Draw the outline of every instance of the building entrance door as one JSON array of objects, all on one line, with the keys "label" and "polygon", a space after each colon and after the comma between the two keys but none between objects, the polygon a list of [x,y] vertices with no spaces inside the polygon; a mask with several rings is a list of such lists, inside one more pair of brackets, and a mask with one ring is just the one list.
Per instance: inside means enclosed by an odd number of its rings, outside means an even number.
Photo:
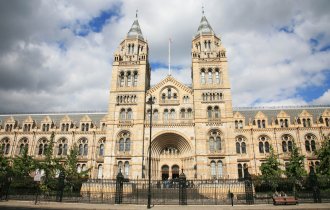
[{"label": "building entrance door", "polygon": [[173,165],[172,168],[172,179],[180,178],[179,177],[179,166],[177,165]]},{"label": "building entrance door", "polygon": [[163,180],[168,180],[169,176],[169,166],[167,165],[163,165],[161,169],[162,179]]}]

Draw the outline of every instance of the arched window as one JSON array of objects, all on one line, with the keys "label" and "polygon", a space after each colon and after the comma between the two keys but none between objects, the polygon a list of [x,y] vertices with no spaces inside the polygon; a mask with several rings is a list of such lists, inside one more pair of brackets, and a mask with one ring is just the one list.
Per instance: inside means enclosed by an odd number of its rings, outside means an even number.
[{"label": "arched window", "polygon": [[105,146],[104,147],[105,143],[105,138],[101,138],[98,143],[98,155],[100,156],[104,156],[104,152]]},{"label": "arched window", "polygon": [[88,155],[88,145],[86,143],[84,146],[84,151],[83,155],[86,156]]},{"label": "arched window", "polygon": [[121,109],[120,112],[120,120],[125,120],[126,116],[125,109]]},{"label": "arched window", "polygon": [[171,111],[170,115],[172,120],[174,120],[176,117],[175,110],[173,109],[171,109]]},{"label": "arched window", "polygon": [[167,97],[169,98],[167,99],[171,99],[172,94],[171,89],[172,88],[168,88],[167,92],[168,91]]},{"label": "arched window", "polygon": [[187,118],[190,119],[192,118],[192,109],[190,108],[188,108],[187,113]]},{"label": "arched window", "polygon": [[292,152],[293,143],[293,139],[291,135],[287,134],[284,134],[282,137],[282,151],[284,152],[288,152],[286,151]]},{"label": "arched window", "polygon": [[208,72],[208,83],[211,84],[213,83],[212,76],[212,69],[209,69]]},{"label": "arched window", "polygon": [[154,109],[153,116],[153,120],[156,121],[158,120],[158,110],[156,109]]},{"label": "arched window", "polygon": [[1,142],[1,149],[3,153],[3,154],[8,155],[10,150],[10,142],[9,138],[6,137],[2,139]]},{"label": "arched window", "polygon": [[85,123],[82,123],[81,126],[81,131],[85,131]]},{"label": "arched window", "polygon": [[129,177],[129,174],[130,166],[128,161],[125,161],[124,168],[124,175],[125,177]]},{"label": "arched window", "polygon": [[330,119],[329,118],[325,118],[325,122],[327,128],[328,127],[330,126]]},{"label": "arched window", "polygon": [[221,160],[219,160],[218,163],[218,177],[223,177],[223,164]]},{"label": "arched window", "polygon": [[263,142],[259,142],[259,153],[264,153],[264,143]]},{"label": "arched window", "polygon": [[265,152],[268,153],[270,152],[270,146],[267,140],[265,143]]},{"label": "arched window", "polygon": [[183,119],[185,118],[185,109],[181,109],[180,112],[180,118]]},{"label": "arched window", "polygon": [[20,139],[17,145],[16,154],[18,155],[22,155],[24,151],[24,150],[28,150],[28,139],[25,137],[24,137]]},{"label": "arched window", "polygon": [[307,152],[314,152],[316,149],[316,136],[312,134],[306,134],[305,137],[305,148]]},{"label": "arched window", "polygon": [[132,86],[132,76],[130,71],[128,71],[127,74],[127,86],[130,87]]},{"label": "arched window", "polygon": [[46,138],[43,138],[39,139],[39,140],[37,144],[37,151],[38,151],[37,155],[45,155],[48,145],[48,140]]},{"label": "arched window", "polygon": [[214,152],[214,139],[215,138],[211,137],[209,139],[209,148],[210,152]]},{"label": "arched window", "polygon": [[125,79],[124,72],[120,72],[119,81],[119,83],[120,87],[124,87]]},{"label": "arched window", "polygon": [[138,78],[138,73],[136,72],[134,72],[134,79],[133,86],[136,87],[137,86]]},{"label": "arched window", "polygon": [[123,172],[123,163],[124,162],[120,161],[118,163],[118,172],[116,173]]},{"label": "arched window", "polygon": [[82,156],[87,156],[88,154],[88,142],[87,138],[83,137],[84,138],[80,138],[78,141],[79,155]]},{"label": "arched window", "polygon": [[214,178],[216,177],[216,165],[215,161],[211,161],[210,165],[211,167],[211,177]]},{"label": "arched window", "polygon": [[66,138],[60,138],[57,142],[57,155],[67,155],[67,144],[68,142]]},{"label": "arched window", "polygon": [[246,143],[244,142],[241,143],[242,153],[245,154],[246,154]]},{"label": "arched window", "polygon": [[85,131],[89,131],[89,123],[86,123],[85,127]]},{"label": "arched window", "polygon": [[209,119],[212,118],[212,110],[213,112],[212,107],[209,106],[207,109],[207,115]]},{"label": "arched window", "polygon": [[215,72],[215,80],[218,85],[220,82],[220,76],[219,69],[216,69]]},{"label": "arched window", "polygon": [[124,131],[120,133],[118,137],[120,139],[118,140],[119,146],[119,151],[127,151],[125,152],[130,151],[131,145],[130,133],[128,131]]},{"label": "arched window", "polygon": [[119,143],[119,151],[124,151],[125,145],[124,139],[122,138],[120,138]]},{"label": "arched window", "polygon": [[243,178],[243,169],[242,164],[239,163],[237,166],[238,174],[238,178],[241,179]]},{"label": "arched window", "polygon": [[126,138],[125,143],[125,151],[130,151],[130,138]]},{"label": "arched window", "polygon": [[218,151],[222,150],[221,149],[221,140],[219,136],[217,136],[215,142],[215,149]]},{"label": "arched window", "polygon": [[163,117],[165,122],[166,121],[168,120],[168,109],[165,109],[163,114],[165,115]]},{"label": "arched window", "polygon": [[210,152],[218,152],[222,150],[222,146],[221,137],[220,131],[216,130],[211,130],[209,133],[209,148]]},{"label": "arched window", "polygon": [[205,71],[203,68],[201,71],[201,84],[205,84]]},{"label": "arched window", "polygon": [[239,142],[236,142],[236,153],[239,154],[241,153],[241,146]]},{"label": "arched window", "polygon": [[220,107],[216,106],[214,108],[214,117],[216,118],[220,118],[220,115],[219,108]]},{"label": "arched window", "polygon": [[270,151],[269,137],[267,136],[263,136],[265,135],[259,137],[259,152],[262,153],[269,153]]},{"label": "arched window", "polygon": [[132,109],[129,108],[127,111],[127,119],[129,120],[133,119],[133,116]]},{"label": "arched window", "polygon": [[283,152],[287,152],[287,145],[286,141],[282,141],[282,150]]},{"label": "arched window", "polygon": [[246,142],[245,144],[246,138],[243,136],[239,136],[237,137],[236,138],[236,153],[239,154],[246,154]]},{"label": "arched window", "polygon": [[162,95],[162,102],[165,102],[166,96],[166,94],[164,92]]},{"label": "arched window", "polygon": [[99,179],[103,179],[103,168],[102,164],[99,164],[98,167],[98,173],[97,178]]}]

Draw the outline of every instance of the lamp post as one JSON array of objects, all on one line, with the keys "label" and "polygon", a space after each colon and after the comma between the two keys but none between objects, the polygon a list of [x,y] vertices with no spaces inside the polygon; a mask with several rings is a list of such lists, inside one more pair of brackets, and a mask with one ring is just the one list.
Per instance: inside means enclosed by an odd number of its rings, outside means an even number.
[{"label": "lamp post", "polygon": [[152,97],[151,94],[147,102],[150,106],[150,130],[149,143],[149,147],[148,152],[149,150],[149,155],[148,160],[149,158],[148,167],[148,201],[147,208],[150,209],[151,207],[151,147],[152,129],[152,106],[154,103],[154,97]]}]

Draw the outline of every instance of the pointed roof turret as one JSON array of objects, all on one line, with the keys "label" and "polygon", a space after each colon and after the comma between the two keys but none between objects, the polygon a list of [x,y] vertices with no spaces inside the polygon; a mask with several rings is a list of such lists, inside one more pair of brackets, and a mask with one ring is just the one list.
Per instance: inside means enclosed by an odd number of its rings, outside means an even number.
[{"label": "pointed roof turret", "polygon": [[197,30],[196,36],[200,35],[201,34],[214,34],[214,32],[212,28],[209,23],[204,14],[204,7],[202,10],[202,16],[199,27],[198,28],[198,32]]},{"label": "pointed roof turret", "polygon": [[137,38],[144,39],[142,33],[141,29],[139,25],[137,11],[136,12],[136,18],[132,25],[132,26],[129,31],[127,35],[128,38]]}]

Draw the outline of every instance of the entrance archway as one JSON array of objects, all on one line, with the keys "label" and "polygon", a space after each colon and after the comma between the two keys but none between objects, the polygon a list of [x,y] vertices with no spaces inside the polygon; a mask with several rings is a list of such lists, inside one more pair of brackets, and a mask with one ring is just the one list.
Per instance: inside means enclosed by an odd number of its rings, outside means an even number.
[{"label": "entrance archway", "polygon": [[179,177],[179,171],[180,173],[179,166],[177,165],[173,165],[172,168],[172,179],[180,178]]},{"label": "entrance archway", "polygon": [[191,170],[189,166],[193,165],[193,161],[191,147],[189,140],[181,134],[174,131],[169,132],[165,132],[159,135],[152,140],[152,146],[151,144],[152,152],[152,166],[154,171],[153,178],[165,180],[178,178],[180,173],[180,168],[184,166],[186,175],[188,175],[188,170]]},{"label": "entrance archway", "polygon": [[169,166],[167,165],[163,165],[161,169],[162,179],[163,180],[167,180],[169,177]]}]

